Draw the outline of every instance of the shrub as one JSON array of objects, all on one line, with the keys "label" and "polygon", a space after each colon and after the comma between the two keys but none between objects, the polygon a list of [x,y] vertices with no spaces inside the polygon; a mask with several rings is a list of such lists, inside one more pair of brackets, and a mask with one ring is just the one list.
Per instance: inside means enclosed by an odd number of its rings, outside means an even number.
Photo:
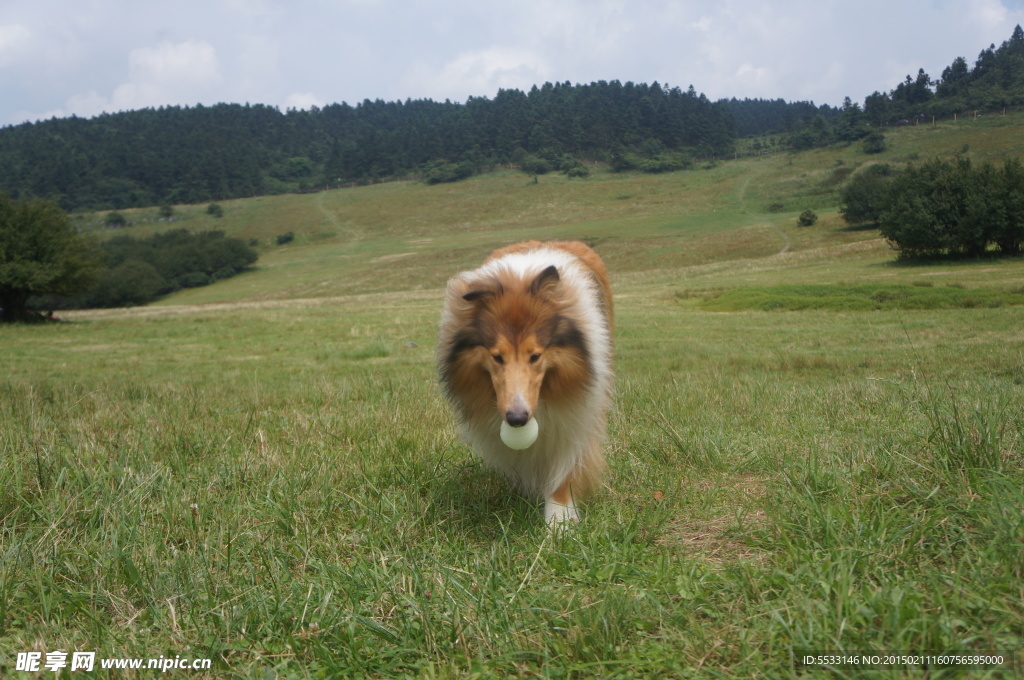
[{"label": "shrub", "polygon": [[184,288],[200,287],[210,284],[210,276],[203,272],[191,272],[178,277],[177,280],[179,287]]},{"label": "shrub", "polygon": [[934,160],[919,166],[911,166],[893,180],[880,212],[879,229],[902,257],[944,254],[982,255],[994,243],[1004,254],[1017,254],[1024,243],[1024,219],[1019,211],[1024,208],[1024,172],[1018,160],[1007,161],[1000,171],[988,163],[976,168],[967,158],[951,161]]},{"label": "shrub", "polygon": [[846,222],[850,224],[873,223],[877,225],[882,209],[886,202],[890,185],[895,173],[888,164],[878,164],[869,166],[855,175],[840,192],[840,212]]},{"label": "shrub", "polygon": [[806,209],[798,216],[798,226],[811,226],[815,224],[818,218],[818,217],[814,212],[809,209]]},{"label": "shrub", "polygon": [[88,295],[89,306],[100,307],[118,307],[148,304],[167,285],[167,281],[163,278],[152,264],[138,259],[129,259],[112,269],[107,270]]},{"label": "shrub", "polygon": [[559,171],[563,172],[568,178],[588,178],[591,172],[578,160],[568,155],[563,155],[558,161],[557,165]]},{"label": "shrub", "polygon": [[637,158],[634,154],[619,149],[612,152],[610,163],[611,169],[615,172],[624,172],[636,169],[639,162]]},{"label": "shrub", "polygon": [[277,245],[283,245],[293,241],[294,239],[294,233],[290,231],[285,233],[280,234],[276,237],[276,241]]},{"label": "shrub", "polygon": [[999,177],[998,197],[1001,209],[994,216],[994,223],[992,227],[992,239],[1003,253],[1012,255],[1019,254],[1024,248],[1024,166],[1019,159],[1012,159],[1005,162]]},{"label": "shrub", "polygon": [[531,155],[525,155],[520,164],[522,171],[531,175],[541,175],[546,174],[551,171],[551,166],[547,160]]},{"label": "shrub", "polygon": [[656,173],[672,172],[689,168],[693,166],[692,159],[688,156],[681,153],[666,153],[640,161],[639,168],[642,172],[655,174]]},{"label": "shrub", "polygon": [[220,204],[212,203],[207,206],[206,213],[216,218],[221,218],[223,215],[223,210]]},{"label": "shrub", "polygon": [[453,163],[437,162],[429,164],[425,171],[424,178],[427,184],[434,185],[434,184],[456,182],[469,177],[474,173],[474,166],[468,161],[464,161],[459,163]]},{"label": "shrub", "polygon": [[881,133],[876,131],[871,133],[866,136],[863,142],[863,149],[866,154],[877,154],[885,151],[887,147],[886,145],[885,136]]},{"label": "shrub", "polygon": [[140,240],[129,236],[115,236],[100,245],[106,267],[97,283],[82,294],[58,300],[52,307],[105,307],[146,304],[156,297],[179,289],[206,285],[218,279],[232,276],[258,260],[258,254],[240,239],[227,237],[220,230],[192,234],[182,228],[161,233]]}]

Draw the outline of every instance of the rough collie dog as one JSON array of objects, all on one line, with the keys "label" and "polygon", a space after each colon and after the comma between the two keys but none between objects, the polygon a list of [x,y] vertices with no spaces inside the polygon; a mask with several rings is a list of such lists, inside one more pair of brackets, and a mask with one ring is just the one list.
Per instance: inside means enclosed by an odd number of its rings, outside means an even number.
[{"label": "rough collie dog", "polygon": [[[598,483],[605,468],[603,442],[612,386],[612,298],[607,272],[599,256],[583,243],[528,241],[497,250],[479,268],[456,275],[448,283],[440,325],[437,360],[444,393],[455,411],[463,439],[488,463],[504,473],[525,492],[545,498],[545,519],[551,526],[578,519],[575,501]],[[535,442],[519,451],[511,448],[501,439],[502,420],[514,429],[529,424],[534,418],[539,429]]]}]

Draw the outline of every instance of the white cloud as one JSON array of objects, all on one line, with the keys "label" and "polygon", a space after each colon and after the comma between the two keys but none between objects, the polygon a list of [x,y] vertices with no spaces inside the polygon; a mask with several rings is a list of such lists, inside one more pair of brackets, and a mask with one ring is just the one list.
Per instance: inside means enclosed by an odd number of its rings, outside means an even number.
[{"label": "white cloud", "polygon": [[712,19],[705,15],[706,16],[701,16],[699,20],[690,24],[691,28],[699,30],[703,32],[707,32],[711,29],[712,25]]},{"label": "white cloud", "polygon": [[321,108],[325,105],[324,101],[312,93],[304,92],[301,93],[297,92],[288,95],[285,100],[284,105],[285,109],[294,109],[307,110],[315,106]]},{"label": "white cloud", "polygon": [[14,64],[21,57],[31,41],[33,35],[31,30],[20,24],[12,24],[8,25],[0,25],[0,69]]},{"label": "white cloud", "polygon": [[462,99],[467,93],[479,95],[492,95],[502,88],[528,89],[535,84],[541,84],[550,78],[551,69],[542,57],[529,50],[521,48],[494,47],[460,54],[438,70],[432,71],[423,64],[417,65],[407,80],[408,87],[419,90],[425,96],[432,96],[439,99],[448,98]]},{"label": "white cloud", "polygon": [[744,62],[735,71],[734,78],[741,83],[753,86],[757,89],[762,89],[761,83],[770,80],[770,73],[768,69],[761,67],[756,67],[749,63]]},{"label": "white cloud", "polygon": [[191,40],[178,43],[163,42],[156,46],[133,49],[128,56],[128,81],[117,86],[109,97],[102,96],[94,90],[71,96],[66,102],[66,109],[79,115],[89,116],[101,113],[178,104],[194,104],[202,101],[213,92],[222,79],[215,49],[208,42]]},{"label": "white cloud", "polygon": [[129,56],[130,72],[132,83],[155,86],[162,89],[191,88],[195,86],[205,86],[219,82],[220,78],[217,56],[214,47],[205,41],[190,41],[174,44],[166,41],[154,48],[143,48],[132,50]]},{"label": "white cloud", "polygon": [[493,96],[500,87],[525,89],[547,82],[609,80],[667,83],[684,88],[691,84],[712,99],[737,96],[812,100],[836,105],[847,95],[859,101],[876,89],[886,91],[923,66],[934,78],[958,55],[972,61],[990,43],[1000,44],[1024,18],[1021,0],[863,0],[855,4],[838,0],[750,0],[629,2],[625,0],[484,0],[474,3],[457,0],[179,0],[167,8],[134,0],[0,0],[0,124],[36,118],[39,111],[79,115],[165,104],[245,102],[304,108],[326,102],[421,98],[464,100],[469,96]]},{"label": "white cloud", "polygon": [[[966,12],[971,21],[982,26],[986,29],[991,29],[998,26],[1006,21],[1008,14],[1007,8],[998,0],[975,0],[972,2],[967,3]],[[1004,40],[1010,36],[1005,36]]]}]

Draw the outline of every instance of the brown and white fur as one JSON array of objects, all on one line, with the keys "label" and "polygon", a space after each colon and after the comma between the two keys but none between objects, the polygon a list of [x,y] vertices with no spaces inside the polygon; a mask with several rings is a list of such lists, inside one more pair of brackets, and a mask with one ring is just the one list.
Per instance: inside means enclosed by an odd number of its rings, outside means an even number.
[{"label": "brown and white fur", "polygon": [[[552,525],[578,520],[576,500],[599,482],[605,467],[603,443],[612,387],[612,344],[613,310],[609,278],[600,257],[583,243],[528,241],[497,250],[479,268],[456,275],[448,283],[440,325],[437,360],[444,391],[457,416],[461,437],[488,463],[504,473],[526,493],[544,497],[546,521]],[[539,425],[538,439],[525,450],[512,450],[500,440],[499,430],[503,419],[514,427],[523,426],[533,416]]]}]

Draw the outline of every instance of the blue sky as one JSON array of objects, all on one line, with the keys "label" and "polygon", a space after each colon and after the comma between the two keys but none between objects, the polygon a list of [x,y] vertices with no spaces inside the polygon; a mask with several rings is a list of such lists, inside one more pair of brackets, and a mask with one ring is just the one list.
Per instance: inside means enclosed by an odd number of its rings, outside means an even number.
[{"label": "blue sky", "polygon": [[1022,0],[715,0],[519,0],[515,2],[435,0],[181,0],[158,3],[141,0],[0,0],[0,125],[74,114],[79,116],[173,104],[254,103],[300,108],[342,101],[419,98],[462,101],[471,96],[493,96],[499,88],[525,88],[548,81],[588,82],[613,79],[694,87],[710,97],[761,97],[840,105],[845,95],[858,102],[875,90],[887,90],[922,67],[935,78],[958,55],[973,63],[982,48],[1005,41],[1024,18]]}]

